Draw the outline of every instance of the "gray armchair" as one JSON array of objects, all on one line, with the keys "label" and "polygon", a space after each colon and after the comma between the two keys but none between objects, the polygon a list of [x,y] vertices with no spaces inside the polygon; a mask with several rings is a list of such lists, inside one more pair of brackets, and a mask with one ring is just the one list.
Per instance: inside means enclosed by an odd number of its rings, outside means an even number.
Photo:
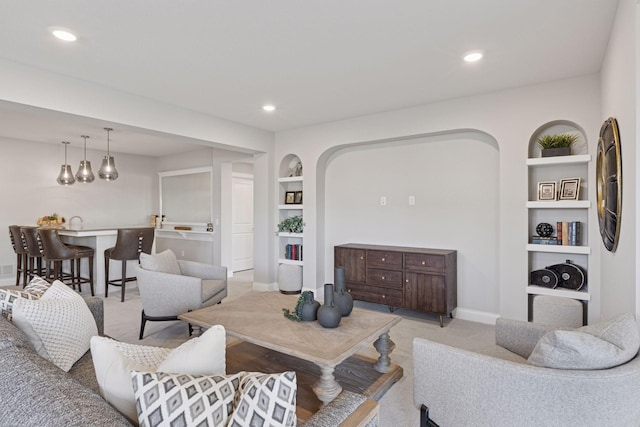
[{"label": "gray armchair", "polygon": [[460,349],[418,338],[413,342],[414,384],[414,404],[421,409],[421,425],[460,426],[617,426],[639,426],[640,420],[640,358],[637,354],[631,361],[613,368],[597,370],[571,370],[546,368],[527,364],[526,360],[542,336],[554,327],[504,319],[498,319],[496,326],[496,344],[522,357],[521,363],[497,358]]},{"label": "gray armchair", "polygon": [[[138,265],[136,273],[138,286],[142,301],[142,313],[139,339],[143,338],[146,321],[158,321],[177,320],[178,316],[187,312],[219,303],[227,296],[227,268],[190,261],[178,260],[182,275],[147,270]],[[191,334],[191,326],[188,330]]]}]

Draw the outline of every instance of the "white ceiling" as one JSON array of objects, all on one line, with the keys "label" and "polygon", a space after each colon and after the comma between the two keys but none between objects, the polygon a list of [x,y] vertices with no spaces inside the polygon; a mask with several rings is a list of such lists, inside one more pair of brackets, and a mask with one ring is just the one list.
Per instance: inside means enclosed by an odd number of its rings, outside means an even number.
[{"label": "white ceiling", "polygon": [[[454,98],[599,72],[618,0],[254,0],[237,1],[113,0],[100,2],[81,0],[1,0],[0,5],[0,58],[66,75],[133,94],[272,131],[282,130]],[[45,142],[59,142],[61,137],[52,131],[71,126],[67,135],[80,135],[88,122],[73,128],[74,118],[21,111],[0,103],[1,120],[0,135]],[[80,38],[75,44],[64,44],[52,38],[47,29],[53,25],[72,29]],[[463,63],[462,54],[477,49],[485,51],[485,58],[477,64]],[[169,151],[181,142],[165,135],[147,135],[157,143],[160,138]],[[264,113],[260,106],[271,102],[279,108],[273,113]],[[93,123],[96,132],[103,132],[104,123]],[[114,151],[132,151],[132,147],[114,147]]]}]

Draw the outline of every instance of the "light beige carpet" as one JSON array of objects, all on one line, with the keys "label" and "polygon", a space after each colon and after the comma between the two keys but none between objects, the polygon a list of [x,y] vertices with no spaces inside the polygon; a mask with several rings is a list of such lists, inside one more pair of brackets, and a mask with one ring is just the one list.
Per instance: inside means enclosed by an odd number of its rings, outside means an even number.
[{"label": "light beige carpet", "polygon": [[[397,346],[391,355],[392,360],[403,367],[404,377],[387,392],[380,401],[380,426],[410,427],[419,426],[419,411],[413,405],[413,385],[412,342],[416,336],[486,354],[496,354],[505,355],[494,345],[494,327],[487,325],[456,319],[447,319],[444,328],[440,328],[437,316],[433,316],[406,310],[396,310],[394,314],[400,315],[404,319],[391,330],[391,338]],[[188,339],[187,325],[181,322],[147,322],[145,337],[142,341],[138,341],[141,307],[141,299],[134,283],[127,286],[125,303],[120,303],[119,289],[114,287],[110,288],[111,296],[105,299],[105,333],[114,338],[126,342],[165,347],[176,347]],[[252,271],[236,273],[229,281],[228,290],[229,294],[228,299],[234,299],[252,291]],[[357,307],[388,312],[388,307],[380,305],[356,302]],[[361,353],[372,357],[378,357],[375,349],[371,347]]]}]

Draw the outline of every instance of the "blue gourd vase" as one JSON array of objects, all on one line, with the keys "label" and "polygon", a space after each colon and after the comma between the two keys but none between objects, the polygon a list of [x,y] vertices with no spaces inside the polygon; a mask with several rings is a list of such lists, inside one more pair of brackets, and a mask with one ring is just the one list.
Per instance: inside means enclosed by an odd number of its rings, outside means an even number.
[{"label": "blue gourd vase", "polygon": [[335,304],[340,310],[343,317],[349,316],[353,308],[353,297],[346,290],[345,275],[345,271],[343,267],[336,267],[334,270],[334,281],[335,291],[334,300]]},{"label": "blue gourd vase", "polygon": [[326,328],[334,328],[338,326],[342,317],[340,310],[334,303],[334,295],[333,284],[324,284],[324,303],[318,310],[317,315],[317,319],[320,325]]}]

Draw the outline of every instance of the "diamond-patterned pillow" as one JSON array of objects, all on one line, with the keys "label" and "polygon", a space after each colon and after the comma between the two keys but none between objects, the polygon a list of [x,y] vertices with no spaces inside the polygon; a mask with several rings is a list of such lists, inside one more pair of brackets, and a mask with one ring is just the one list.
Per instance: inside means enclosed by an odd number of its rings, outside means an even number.
[{"label": "diamond-patterned pillow", "polygon": [[233,427],[252,427],[256,426],[283,427],[295,427],[297,423],[296,410],[296,400],[297,386],[296,373],[292,371],[277,374],[247,373],[241,380],[241,393],[236,402],[236,407],[228,426]]},{"label": "diamond-patterned pillow", "polygon": [[13,306],[17,298],[23,298],[31,300],[39,299],[51,285],[49,282],[35,275],[34,277],[30,282],[23,290],[5,289],[0,289],[0,314],[9,320],[12,320],[12,314]]},{"label": "diamond-patterned pillow", "polygon": [[225,427],[233,410],[234,398],[244,372],[236,374],[223,376],[205,376],[181,374],[171,374],[159,372],[141,372],[133,371],[131,375],[140,427],[182,426]]}]

